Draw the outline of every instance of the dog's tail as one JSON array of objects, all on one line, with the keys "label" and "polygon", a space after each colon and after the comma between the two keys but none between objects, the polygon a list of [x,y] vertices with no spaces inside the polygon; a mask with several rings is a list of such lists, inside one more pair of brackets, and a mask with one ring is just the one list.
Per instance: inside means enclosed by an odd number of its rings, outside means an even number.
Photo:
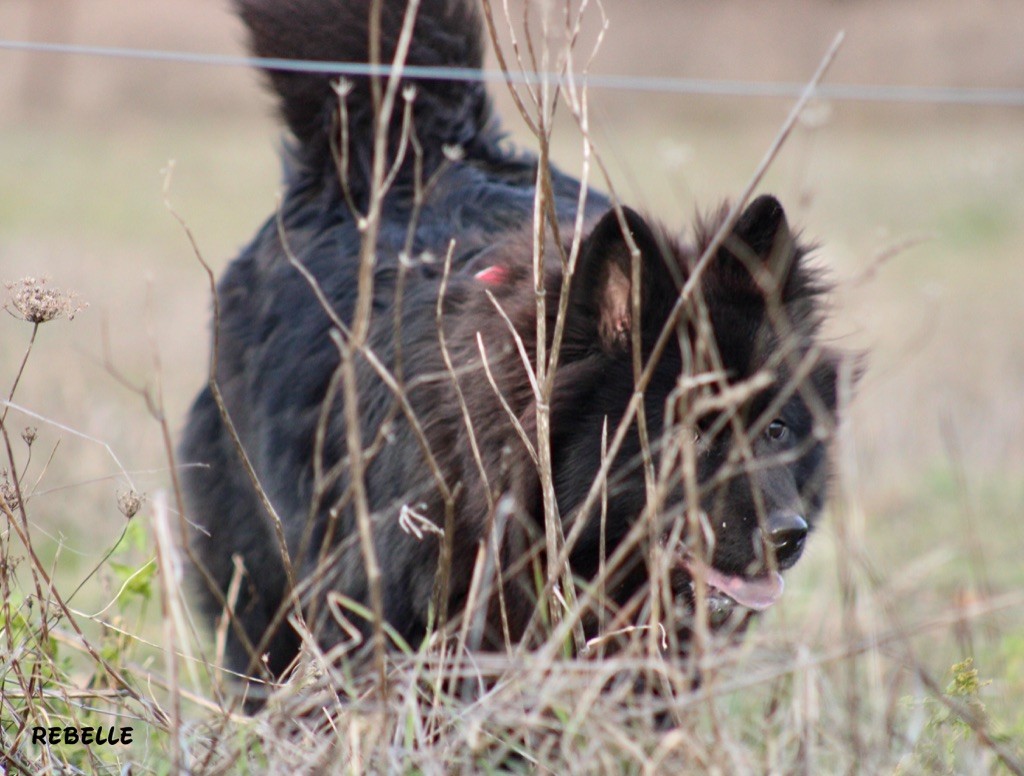
[{"label": "dog's tail", "polygon": [[[236,9],[249,30],[251,50],[257,57],[328,62],[369,63],[371,56],[371,28],[379,30],[379,61],[390,66],[398,47],[410,0],[381,0],[379,26],[371,24],[372,0],[234,0]],[[357,188],[368,180],[376,121],[370,77],[266,68],[280,103],[281,114],[298,142],[297,155],[302,163],[321,172],[334,168],[336,158],[347,158],[350,183]],[[491,108],[483,84],[478,81],[410,78],[405,81],[414,87],[412,132],[422,149],[425,172],[440,160],[445,145],[458,146],[469,152],[491,122]],[[419,0],[405,66],[480,68],[483,60],[484,38],[480,17],[471,0]],[[399,151],[402,134],[404,104],[400,92],[387,128],[389,163]],[[339,105],[339,90],[343,95],[343,111]]]}]

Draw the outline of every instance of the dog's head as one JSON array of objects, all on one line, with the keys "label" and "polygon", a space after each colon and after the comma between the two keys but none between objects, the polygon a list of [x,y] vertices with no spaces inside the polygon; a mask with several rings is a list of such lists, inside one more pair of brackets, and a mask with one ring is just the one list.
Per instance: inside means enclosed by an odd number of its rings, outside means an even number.
[{"label": "dog's head", "polygon": [[[782,595],[781,571],[795,564],[823,504],[828,465],[825,444],[836,422],[838,355],[818,342],[824,287],[775,198],[764,196],[751,203],[721,239],[725,211],[698,226],[695,246],[684,246],[631,210],[609,211],[582,242],[571,285],[562,361],[553,406],[552,452],[556,494],[563,519],[586,521],[571,556],[575,574],[592,579],[605,567],[608,596],[620,607],[636,597],[651,576],[646,556],[654,536],[668,554],[672,598],[691,610],[697,586],[704,584],[714,611],[765,609]],[[631,419],[603,486],[592,486],[624,417]],[[643,401],[634,398],[642,387]]]}]

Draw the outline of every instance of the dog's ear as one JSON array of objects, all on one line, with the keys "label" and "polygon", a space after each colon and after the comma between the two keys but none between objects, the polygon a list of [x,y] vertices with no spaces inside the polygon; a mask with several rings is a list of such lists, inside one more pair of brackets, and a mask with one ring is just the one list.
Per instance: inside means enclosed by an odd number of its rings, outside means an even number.
[{"label": "dog's ear", "polygon": [[633,307],[632,298],[633,248],[637,249],[640,266],[641,323],[645,332],[654,328],[665,316],[666,304],[670,305],[677,292],[679,279],[673,277],[666,259],[672,255],[666,239],[660,238],[644,218],[629,208],[621,207],[621,215],[613,209],[607,212],[583,241],[572,281],[570,306],[577,323],[586,322],[592,336],[595,331],[602,347],[607,350],[620,349],[628,343],[632,327]]},{"label": "dog's ear", "polygon": [[848,391],[855,391],[867,368],[866,355],[860,352],[839,351],[831,347],[823,347],[809,375],[810,384],[829,412],[835,412],[839,405],[839,394],[842,383]]},{"label": "dog's ear", "polygon": [[709,268],[708,281],[733,297],[773,298],[784,303],[796,295],[812,280],[800,266],[805,252],[799,245],[789,225],[783,207],[774,196],[762,195],[753,201],[745,210],[719,250],[716,262]]},{"label": "dog's ear", "polygon": [[841,355],[830,348],[824,348],[821,352],[809,375],[808,385],[829,413],[834,413],[838,404],[839,374],[842,363]]}]

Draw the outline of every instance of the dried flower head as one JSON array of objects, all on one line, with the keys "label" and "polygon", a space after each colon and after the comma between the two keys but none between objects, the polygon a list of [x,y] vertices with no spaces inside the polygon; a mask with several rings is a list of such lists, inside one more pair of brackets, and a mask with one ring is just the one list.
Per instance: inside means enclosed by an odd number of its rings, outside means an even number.
[{"label": "dried flower head", "polygon": [[465,149],[463,146],[455,144],[444,144],[442,147],[442,153],[448,161],[455,162],[462,160],[465,156]]},{"label": "dried flower head", "polygon": [[339,99],[344,100],[350,94],[354,87],[354,83],[350,80],[345,78],[339,78],[336,82],[332,83],[333,88]]},{"label": "dried flower head", "polygon": [[18,281],[4,283],[10,297],[4,307],[10,314],[35,324],[46,322],[63,316],[70,320],[78,313],[85,309],[88,305],[79,301],[75,292],[65,292],[53,287],[48,286],[48,278],[25,277]]},{"label": "dried flower head", "polygon": [[17,494],[17,490],[9,478],[7,470],[3,470],[0,474],[0,501],[4,502],[9,510],[13,512],[19,507],[20,503]]},{"label": "dried flower head", "polygon": [[129,520],[134,517],[141,507],[145,500],[145,494],[139,494],[134,488],[118,493],[117,500],[119,511]]},{"label": "dried flower head", "polygon": [[37,429],[34,427],[26,427],[22,432],[21,437],[27,446],[31,447],[37,437]]}]

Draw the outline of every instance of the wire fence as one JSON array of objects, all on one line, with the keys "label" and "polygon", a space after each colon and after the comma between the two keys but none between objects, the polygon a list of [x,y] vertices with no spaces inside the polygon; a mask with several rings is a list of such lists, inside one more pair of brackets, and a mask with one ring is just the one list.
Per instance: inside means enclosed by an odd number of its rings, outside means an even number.
[{"label": "wire fence", "polygon": [[[286,71],[331,74],[339,77],[386,76],[392,71],[389,64],[311,61],[164,50],[8,40],[0,40],[0,50],[30,53],[53,54],[220,67],[260,68]],[[813,98],[832,101],[952,105],[980,107],[1024,107],[1024,88],[1005,88],[864,84],[821,84],[815,88]],[[571,79],[592,88],[680,95],[755,98],[797,98],[805,90],[807,84],[796,82],[733,80],[578,73]],[[470,82],[562,85],[570,80],[564,72],[530,72],[406,65],[402,70],[403,77],[412,80],[449,80]]]}]

